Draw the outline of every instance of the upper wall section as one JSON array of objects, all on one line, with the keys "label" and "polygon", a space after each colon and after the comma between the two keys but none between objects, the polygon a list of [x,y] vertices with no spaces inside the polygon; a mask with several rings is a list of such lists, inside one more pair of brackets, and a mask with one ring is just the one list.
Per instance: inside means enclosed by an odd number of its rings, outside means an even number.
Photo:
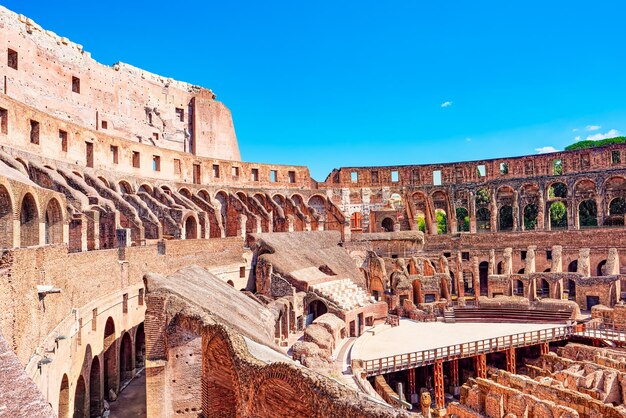
[{"label": "upper wall section", "polygon": [[337,187],[430,186],[472,184],[503,181],[504,182],[514,179],[546,177],[596,172],[619,169],[623,170],[626,166],[626,145],[620,144],[595,148],[536,155],[454,163],[419,165],[375,167],[343,167],[332,171],[320,187]]},{"label": "upper wall section", "polygon": [[40,27],[30,19],[10,11],[0,5],[0,91],[19,102],[57,118],[77,125],[152,146],[195,154],[200,157],[240,161],[240,155],[230,111],[221,103],[215,100],[215,95],[210,90],[156,75],[123,63],[118,63],[110,67],[97,63],[83,47]]}]

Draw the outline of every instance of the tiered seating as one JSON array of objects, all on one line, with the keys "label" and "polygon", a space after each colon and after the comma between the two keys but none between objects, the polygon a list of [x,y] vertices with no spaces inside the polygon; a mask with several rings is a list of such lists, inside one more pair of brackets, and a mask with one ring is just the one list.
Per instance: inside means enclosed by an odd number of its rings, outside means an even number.
[{"label": "tiered seating", "polygon": [[342,279],[340,280],[335,280],[313,285],[312,288],[313,292],[336,304],[340,309],[347,310],[351,310],[366,305],[369,301],[369,297],[365,291],[354,283],[349,279]]},{"label": "tiered seating", "polygon": [[464,308],[454,307],[454,318],[456,322],[481,322],[504,323],[566,323],[571,317],[571,312],[563,311],[553,311],[533,309],[518,309],[502,307],[484,307]]}]

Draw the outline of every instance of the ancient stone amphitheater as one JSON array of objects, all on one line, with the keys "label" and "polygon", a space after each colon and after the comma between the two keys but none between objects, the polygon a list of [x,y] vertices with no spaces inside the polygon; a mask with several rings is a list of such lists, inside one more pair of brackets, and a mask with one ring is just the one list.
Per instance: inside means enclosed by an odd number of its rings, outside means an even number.
[{"label": "ancient stone amphitheater", "polygon": [[623,265],[626,255],[626,146],[618,145],[542,155],[446,164],[335,169],[322,183],[312,179],[306,167],[241,162],[230,111],[207,89],[152,74],[127,64],[101,65],[80,46],[0,6],[0,417],[425,417],[626,417],[626,307],[622,302]]}]

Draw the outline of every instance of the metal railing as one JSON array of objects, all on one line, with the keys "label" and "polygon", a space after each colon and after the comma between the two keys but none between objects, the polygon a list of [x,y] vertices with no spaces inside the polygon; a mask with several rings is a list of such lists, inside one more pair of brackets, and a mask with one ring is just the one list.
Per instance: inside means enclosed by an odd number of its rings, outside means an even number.
[{"label": "metal railing", "polygon": [[610,323],[598,323],[590,322],[592,323],[582,324],[577,326],[574,334],[577,336],[589,338],[606,340],[616,342],[626,342],[626,325]]},{"label": "metal railing", "polygon": [[368,377],[434,364],[437,361],[447,361],[502,351],[512,348],[522,347],[566,339],[575,332],[574,326],[563,326],[534,331],[469,342],[409,353],[368,360],[360,360],[362,369]]}]

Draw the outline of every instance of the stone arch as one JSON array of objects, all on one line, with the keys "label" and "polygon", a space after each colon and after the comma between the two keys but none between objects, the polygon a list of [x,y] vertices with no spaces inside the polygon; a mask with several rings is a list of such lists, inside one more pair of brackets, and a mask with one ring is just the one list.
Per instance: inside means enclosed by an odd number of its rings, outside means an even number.
[{"label": "stone arch", "polygon": [[216,416],[233,417],[237,416],[238,402],[237,390],[238,386],[238,379],[231,352],[229,345],[228,337],[218,330],[210,338],[206,338],[206,343],[203,343],[202,358],[202,371],[201,375],[202,385],[202,405],[203,413],[207,416]]},{"label": "stone arch", "polygon": [[537,228],[537,224],[539,211],[537,204],[533,203],[525,205],[523,213],[524,230],[534,230]]},{"label": "stone arch", "polygon": [[189,189],[185,187],[181,187],[179,190],[179,192],[180,194],[188,199],[190,199],[192,198],[192,194],[190,190]]},{"label": "stone arch", "polygon": [[109,317],[106,322],[103,341],[103,356],[104,394],[105,398],[109,401],[109,391],[112,390],[116,393],[118,392],[118,354],[117,349],[115,324],[113,318]]},{"label": "stone arch", "polygon": [[130,194],[134,193],[134,189],[133,188],[129,182],[125,180],[120,180],[118,183],[119,188],[122,193]]},{"label": "stone arch", "polygon": [[13,199],[10,190],[7,186],[0,184],[0,248],[4,249],[13,248],[14,244],[14,210]]},{"label": "stone arch", "polygon": [[597,212],[597,208],[596,201],[592,199],[588,199],[579,203],[578,210],[578,220],[580,228],[590,227],[594,227],[598,226]]},{"label": "stone arch", "polygon": [[568,189],[566,184],[561,181],[556,181],[549,184],[548,189],[548,199],[568,199]]},{"label": "stone arch", "polygon": [[[305,380],[301,377],[288,375],[298,372],[287,370],[284,365],[279,366],[277,367],[270,366],[266,369],[263,378],[259,380],[260,384],[253,389],[252,400],[253,410],[251,416],[260,417],[279,417],[306,418],[312,416],[312,412],[314,408],[312,402],[315,397],[306,395],[311,390],[301,383]],[[285,402],[285,399],[297,399],[299,402]],[[285,368],[284,372],[278,371],[279,367]]]},{"label": "stone arch", "polygon": [[539,297],[545,298],[549,298],[550,296],[550,285],[548,281],[544,278],[539,279],[539,285],[537,289],[537,293]]},{"label": "stone arch", "polygon": [[128,332],[124,332],[121,340],[120,349],[120,380],[123,382],[132,379],[133,373],[132,346],[131,338]]},{"label": "stone arch", "polygon": [[193,214],[189,214],[184,221],[184,231],[185,233],[183,239],[199,239],[198,232],[198,221]]},{"label": "stone arch", "polygon": [[394,224],[393,220],[389,217],[385,217],[382,221],[381,224],[382,232],[393,232],[394,230]]},{"label": "stone arch", "polygon": [[510,205],[505,205],[500,208],[498,215],[498,226],[500,231],[512,231],[514,226],[513,211],[513,207]]},{"label": "stone arch", "polygon": [[138,325],[135,334],[135,340],[134,338],[135,346],[135,360],[136,368],[140,368],[143,367],[145,360],[145,352],[146,348],[145,343],[145,339],[144,322]]},{"label": "stone arch", "polygon": [[470,232],[470,225],[469,214],[468,210],[464,207],[456,207],[457,228],[457,232]]},{"label": "stone arch", "polygon": [[285,207],[285,198],[282,194],[278,193],[277,193],[272,196],[272,199],[278,206]]},{"label": "stone arch", "polygon": [[208,203],[211,203],[211,200],[210,193],[204,189],[202,189],[198,191],[197,195],[202,199]]},{"label": "stone arch", "polygon": [[31,193],[27,192],[22,198],[19,215],[20,223],[20,246],[25,247],[39,245],[39,225],[40,221],[39,208],[35,199]]},{"label": "stone arch", "polygon": [[90,369],[89,390],[90,417],[97,417],[101,416],[103,408],[101,382],[101,370],[99,358],[95,356],[92,361]]},{"label": "stone arch", "polygon": [[437,224],[437,234],[447,234],[448,232],[449,224],[447,212],[443,209],[438,207],[435,211],[435,216]]},{"label": "stone arch", "polygon": [[56,198],[51,198],[48,202],[45,213],[45,244],[58,244],[63,242],[63,213],[61,206]]},{"label": "stone arch", "polygon": [[328,312],[328,307],[325,302],[320,299],[315,299],[310,301],[308,307],[308,314],[311,315],[311,321],[324,314]]},{"label": "stone arch", "polygon": [[609,203],[609,211],[608,209],[609,216],[605,220],[604,225],[609,226],[624,226],[625,222],[624,220],[626,216],[626,198],[622,197],[614,197]]},{"label": "stone arch", "polygon": [[146,183],[142,183],[139,187],[138,189],[138,193],[140,192],[144,192],[148,194],[152,195],[153,191],[153,190],[152,186]]},{"label": "stone arch", "polygon": [[491,193],[488,188],[484,187],[480,187],[476,192],[475,200],[475,204],[479,206],[482,205],[487,205],[491,203]]},{"label": "stone arch", "polygon": [[524,290],[524,284],[522,280],[517,279],[513,281],[513,295],[516,296],[523,296],[525,295]]},{"label": "stone arch", "polygon": [[60,387],[58,409],[58,418],[69,418],[69,380],[67,374],[63,374]]},{"label": "stone arch", "polygon": [[110,184],[108,180],[104,177],[102,176],[98,176],[98,179],[108,188],[110,188]]},{"label": "stone arch", "polygon": [[85,381],[82,375],[79,375],[76,385],[74,397],[74,403],[73,418],[87,418],[86,409],[86,400],[87,402],[86,393],[86,388]]},{"label": "stone arch", "polygon": [[606,258],[598,263],[596,270],[596,275],[599,276],[604,276],[604,274],[603,269],[607,262]]},{"label": "stone arch", "polygon": [[577,272],[578,266],[578,260],[574,260],[570,262],[568,266],[568,272]]},{"label": "stone arch", "polygon": [[291,195],[291,199],[298,207],[302,207],[304,203],[304,199],[302,195],[297,193],[295,193]]},{"label": "stone arch", "polygon": [[596,183],[592,180],[588,178],[579,179],[575,182],[573,187],[574,193],[577,199],[590,199],[596,197]]}]

